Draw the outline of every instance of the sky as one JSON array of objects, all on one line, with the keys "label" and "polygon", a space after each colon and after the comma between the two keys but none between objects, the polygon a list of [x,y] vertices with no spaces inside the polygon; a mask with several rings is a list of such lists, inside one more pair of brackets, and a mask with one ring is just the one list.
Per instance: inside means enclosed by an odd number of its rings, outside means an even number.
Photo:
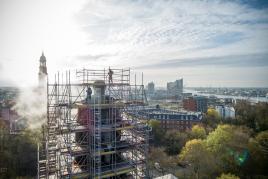
[{"label": "sky", "polygon": [[52,77],[57,71],[72,70],[83,68],[98,69],[111,67],[122,68],[130,67],[139,77],[143,71],[145,83],[152,81],[158,86],[166,86],[167,81],[174,81],[180,77],[184,78],[184,87],[198,86],[207,87],[268,87],[268,0],[239,0],[235,1],[209,0],[204,1],[198,0],[83,0],[0,0],[0,86],[25,86],[37,84],[39,59],[43,50],[47,60],[48,73]]}]

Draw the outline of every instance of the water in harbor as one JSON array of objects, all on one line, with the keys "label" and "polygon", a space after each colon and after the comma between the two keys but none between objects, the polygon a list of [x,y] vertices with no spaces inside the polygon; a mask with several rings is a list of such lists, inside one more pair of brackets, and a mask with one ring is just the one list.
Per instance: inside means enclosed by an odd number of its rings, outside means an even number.
[{"label": "water in harbor", "polygon": [[198,91],[192,90],[187,90],[189,89],[185,90],[184,91],[188,93],[192,93],[194,95],[200,95],[209,97],[210,96],[215,96],[215,97],[224,99],[225,98],[230,98],[244,100],[248,100],[248,101],[256,103],[261,102],[268,102],[268,98],[266,97],[250,97],[238,96],[224,95],[210,94],[206,93],[202,93]]}]

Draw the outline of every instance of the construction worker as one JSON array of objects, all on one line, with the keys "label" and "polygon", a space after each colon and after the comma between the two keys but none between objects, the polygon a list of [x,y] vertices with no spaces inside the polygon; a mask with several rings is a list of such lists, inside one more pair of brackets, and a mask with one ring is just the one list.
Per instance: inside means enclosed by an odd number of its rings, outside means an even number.
[{"label": "construction worker", "polygon": [[113,83],[112,74],[113,76],[113,72],[109,67],[108,77],[109,75],[109,83]]},{"label": "construction worker", "polygon": [[86,99],[86,103],[90,103],[91,100],[92,90],[88,85],[87,91],[86,89],[87,94]]}]

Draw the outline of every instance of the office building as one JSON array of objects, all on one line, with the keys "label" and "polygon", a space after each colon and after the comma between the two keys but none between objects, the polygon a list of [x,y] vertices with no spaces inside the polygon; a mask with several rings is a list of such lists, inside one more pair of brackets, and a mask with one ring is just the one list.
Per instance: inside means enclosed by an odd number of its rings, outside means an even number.
[{"label": "office building", "polygon": [[175,97],[176,99],[180,99],[182,98],[183,88],[183,78],[181,78],[173,82],[168,82],[167,85],[167,96],[170,97]]}]

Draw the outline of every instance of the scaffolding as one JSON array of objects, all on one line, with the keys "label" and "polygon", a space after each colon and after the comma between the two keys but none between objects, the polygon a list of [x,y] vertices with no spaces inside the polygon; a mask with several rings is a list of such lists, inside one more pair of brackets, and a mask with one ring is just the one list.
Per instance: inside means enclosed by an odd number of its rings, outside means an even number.
[{"label": "scaffolding", "polygon": [[[59,72],[55,77],[53,84],[47,83],[47,123],[45,131],[45,140],[43,144],[43,150],[39,150],[38,174],[38,178],[99,178],[147,178],[147,160],[149,144],[149,134],[150,128],[135,115],[133,115],[133,111],[140,109],[147,104],[143,83],[137,86],[135,77],[135,84],[130,85],[130,69],[109,69],[97,70],[84,69],[76,71],[74,79],[71,79],[71,75],[70,71],[60,75]],[[132,110],[132,113],[127,112]]]}]

